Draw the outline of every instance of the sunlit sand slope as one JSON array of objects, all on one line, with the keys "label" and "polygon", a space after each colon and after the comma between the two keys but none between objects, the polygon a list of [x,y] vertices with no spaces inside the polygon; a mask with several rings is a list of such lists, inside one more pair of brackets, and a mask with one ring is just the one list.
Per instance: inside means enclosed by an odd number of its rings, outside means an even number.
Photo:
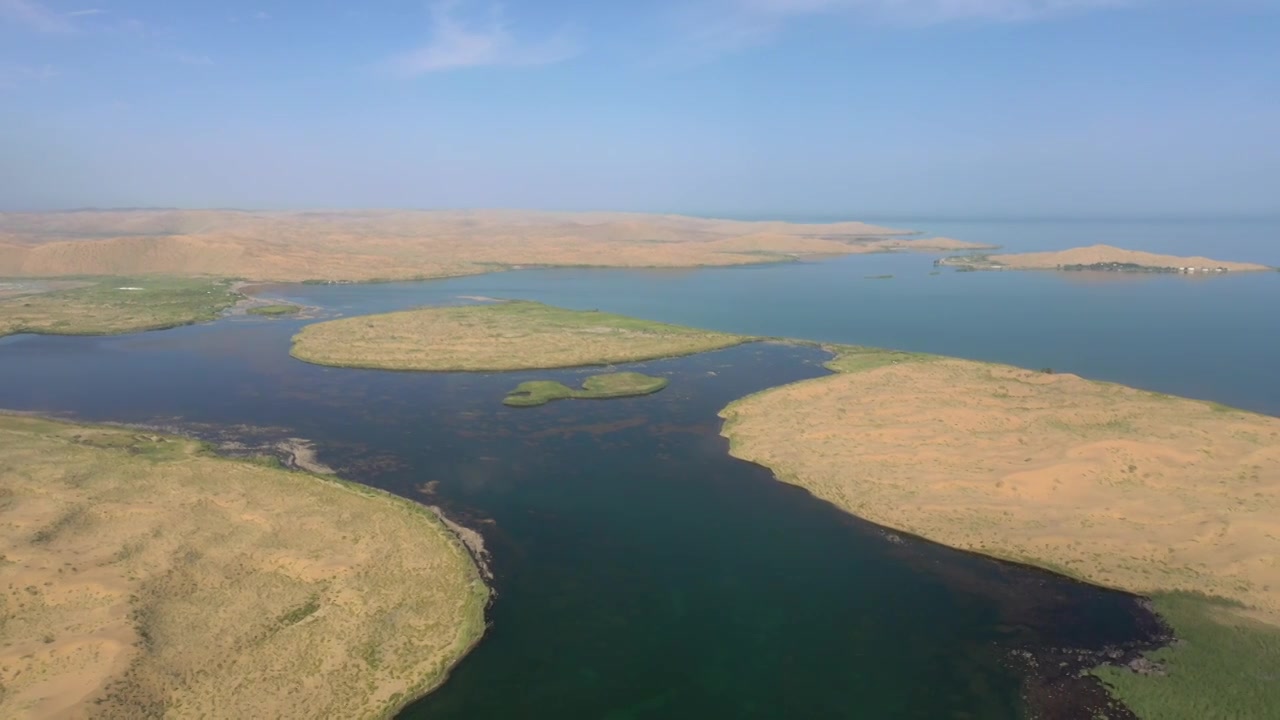
[{"label": "sunlit sand slope", "polygon": [[1237,600],[1271,623],[1280,623],[1280,419],[1079,378],[968,361],[901,354],[853,353],[832,365],[850,372],[764,391],[732,404],[722,412],[734,455],[772,468],[783,481],[796,484],[860,517],[952,546],[1056,568],[1093,582],[1137,592],[1192,591]]},{"label": "sunlit sand slope", "polygon": [[337,480],[210,456],[194,441],[133,430],[75,425],[0,414],[0,704],[0,717],[380,718],[437,685],[481,635],[487,592],[468,553],[431,512],[406,500]]}]

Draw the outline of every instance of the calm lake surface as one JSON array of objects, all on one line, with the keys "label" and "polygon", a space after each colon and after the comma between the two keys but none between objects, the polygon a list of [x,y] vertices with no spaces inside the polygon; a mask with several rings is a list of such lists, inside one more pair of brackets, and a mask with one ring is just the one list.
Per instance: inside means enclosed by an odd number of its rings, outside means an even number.
[{"label": "calm lake surface", "polygon": [[[1013,650],[1120,645],[1151,633],[1129,597],[881,532],[773,479],[766,470],[728,457],[715,412],[732,400],[765,387],[823,374],[821,351],[762,343],[688,358],[625,366],[671,378],[670,388],[650,397],[593,402],[564,401],[533,409],[505,409],[501,396],[523,380],[545,378],[578,382],[588,370],[493,374],[422,374],[319,368],[288,358],[289,336],[309,320],[229,318],[209,325],[114,338],[11,337],[0,341],[0,407],[64,414],[89,420],[166,424],[207,436],[265,439],[292,436],[316,440],[321,458],[347,477],[437,505],[484,533],[496,575],[490,632],[443,688],[406,711],[405,717],[683,718],[687,717],[1020,718],[1028,694],[1061,717],[1080,716],[1063,678],[1025,673],[1009,659]],[[1280,415],[1280,316],[1280,273],[1207,278],[932,272],[929,255],[879,255],[808,264],[679,272],[532,270],[437,282],[370,286],[276,286],[263,292],[318,306],[325,317],[462,301],[461,296],[526,298],[577,308],[596,308],[715,329],[904,348],[1063,370]]]},{"label": "calm lake surface", "polygon": [[427,283],[299,287],[287,292],[297,300],[355,314],[458,301],[459,296],[529,299],[577,309],[596,309],[722,331],[904,349],[1060,371],[1280,415],[1280,386],[1273,369],[1280,366],[1280,273],[1269,272],[1207,277],[1105,273],[1003,272],[956,273],[947,269],[933,276],[932,255],[884,254],[841,258],[821,262],[741,268],[686,270],[529,270]]}]

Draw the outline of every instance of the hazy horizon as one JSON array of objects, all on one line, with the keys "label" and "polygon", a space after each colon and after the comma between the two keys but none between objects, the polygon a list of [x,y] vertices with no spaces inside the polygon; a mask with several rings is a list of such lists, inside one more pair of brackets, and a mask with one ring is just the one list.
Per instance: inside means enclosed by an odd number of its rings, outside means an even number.
[{"label": "hazy horizon", "polygon": [[26,213],[45,214],[93,212],[216,212],[260,213],[357,212],[511,212],[583,214],[636,214],[747,221],[769,221],[795,223],[815,223],[859,222],[882,225],[894,222],[1017,223],[1140,223],[1151,224],[1183,222],[1190,223],[1280,223],[1280,213],[1226,214],[1171,213],[1161,215],[1128,214],[1124,215],[1090,214],[1072,215],[1052,214],[1031,215],[1003,214],[940,214],[931,212],[882,214],[874,211],[858,214],[834,212],[799,213],[783,211],[722,212],[691,209],[636,210],[602,207],[573,207],[461,206],[448,207],[375,205],[365,206],[299,206],[291,207],[175,206],[99,206],[53,207],[28,210],[0,208],[0,213]]},{"label": "hazy horizon", "polygon": [[573,1],[405,0],[371,7],[290,0],[235,0],[204,8],[146,0],[0,0],[0,211],[143,207],[303,209],[348,208],[578,208],[726,217],[1016,219],[1275,218],[1280,174],[1280,2],[1273,0],[670,0],[624,6]]}]

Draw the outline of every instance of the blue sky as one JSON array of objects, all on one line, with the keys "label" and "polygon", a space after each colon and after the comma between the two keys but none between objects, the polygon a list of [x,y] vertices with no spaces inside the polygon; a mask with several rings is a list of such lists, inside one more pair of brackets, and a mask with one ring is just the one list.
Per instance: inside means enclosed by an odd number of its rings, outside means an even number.
[{"label": "blue sky", "polygon": [[659,211],[762,216],[1119,216],[1280,214],[1280,0],[686,0],[666,2],[339,0],[237,0],[201,4],[154,0],[0,0],[0,209],[143,206],[279,208],[326,207],[517,207]]}]

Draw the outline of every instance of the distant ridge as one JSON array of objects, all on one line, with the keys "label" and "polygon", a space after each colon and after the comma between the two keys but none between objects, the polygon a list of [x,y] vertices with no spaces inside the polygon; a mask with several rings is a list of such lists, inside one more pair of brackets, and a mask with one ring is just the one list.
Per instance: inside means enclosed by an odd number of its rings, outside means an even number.
[{"label": "distant ridge", "polygon": [[0,213],[0,276],[41,276],[136,274],[207,275],[267,281],[363,281],[418,279],[476,274],[504,268],[538,266],[623,267],[685,267],[741,265],[783,261],[806,256],[841,255],[902,250],[948,251],[990,248],[947,238],[923,239],[907,231],[856,222],[808,223],[727,220],[668,215],[598,212],[350,210],[282,211],[204,210],[84,210],[47,213]]}]

